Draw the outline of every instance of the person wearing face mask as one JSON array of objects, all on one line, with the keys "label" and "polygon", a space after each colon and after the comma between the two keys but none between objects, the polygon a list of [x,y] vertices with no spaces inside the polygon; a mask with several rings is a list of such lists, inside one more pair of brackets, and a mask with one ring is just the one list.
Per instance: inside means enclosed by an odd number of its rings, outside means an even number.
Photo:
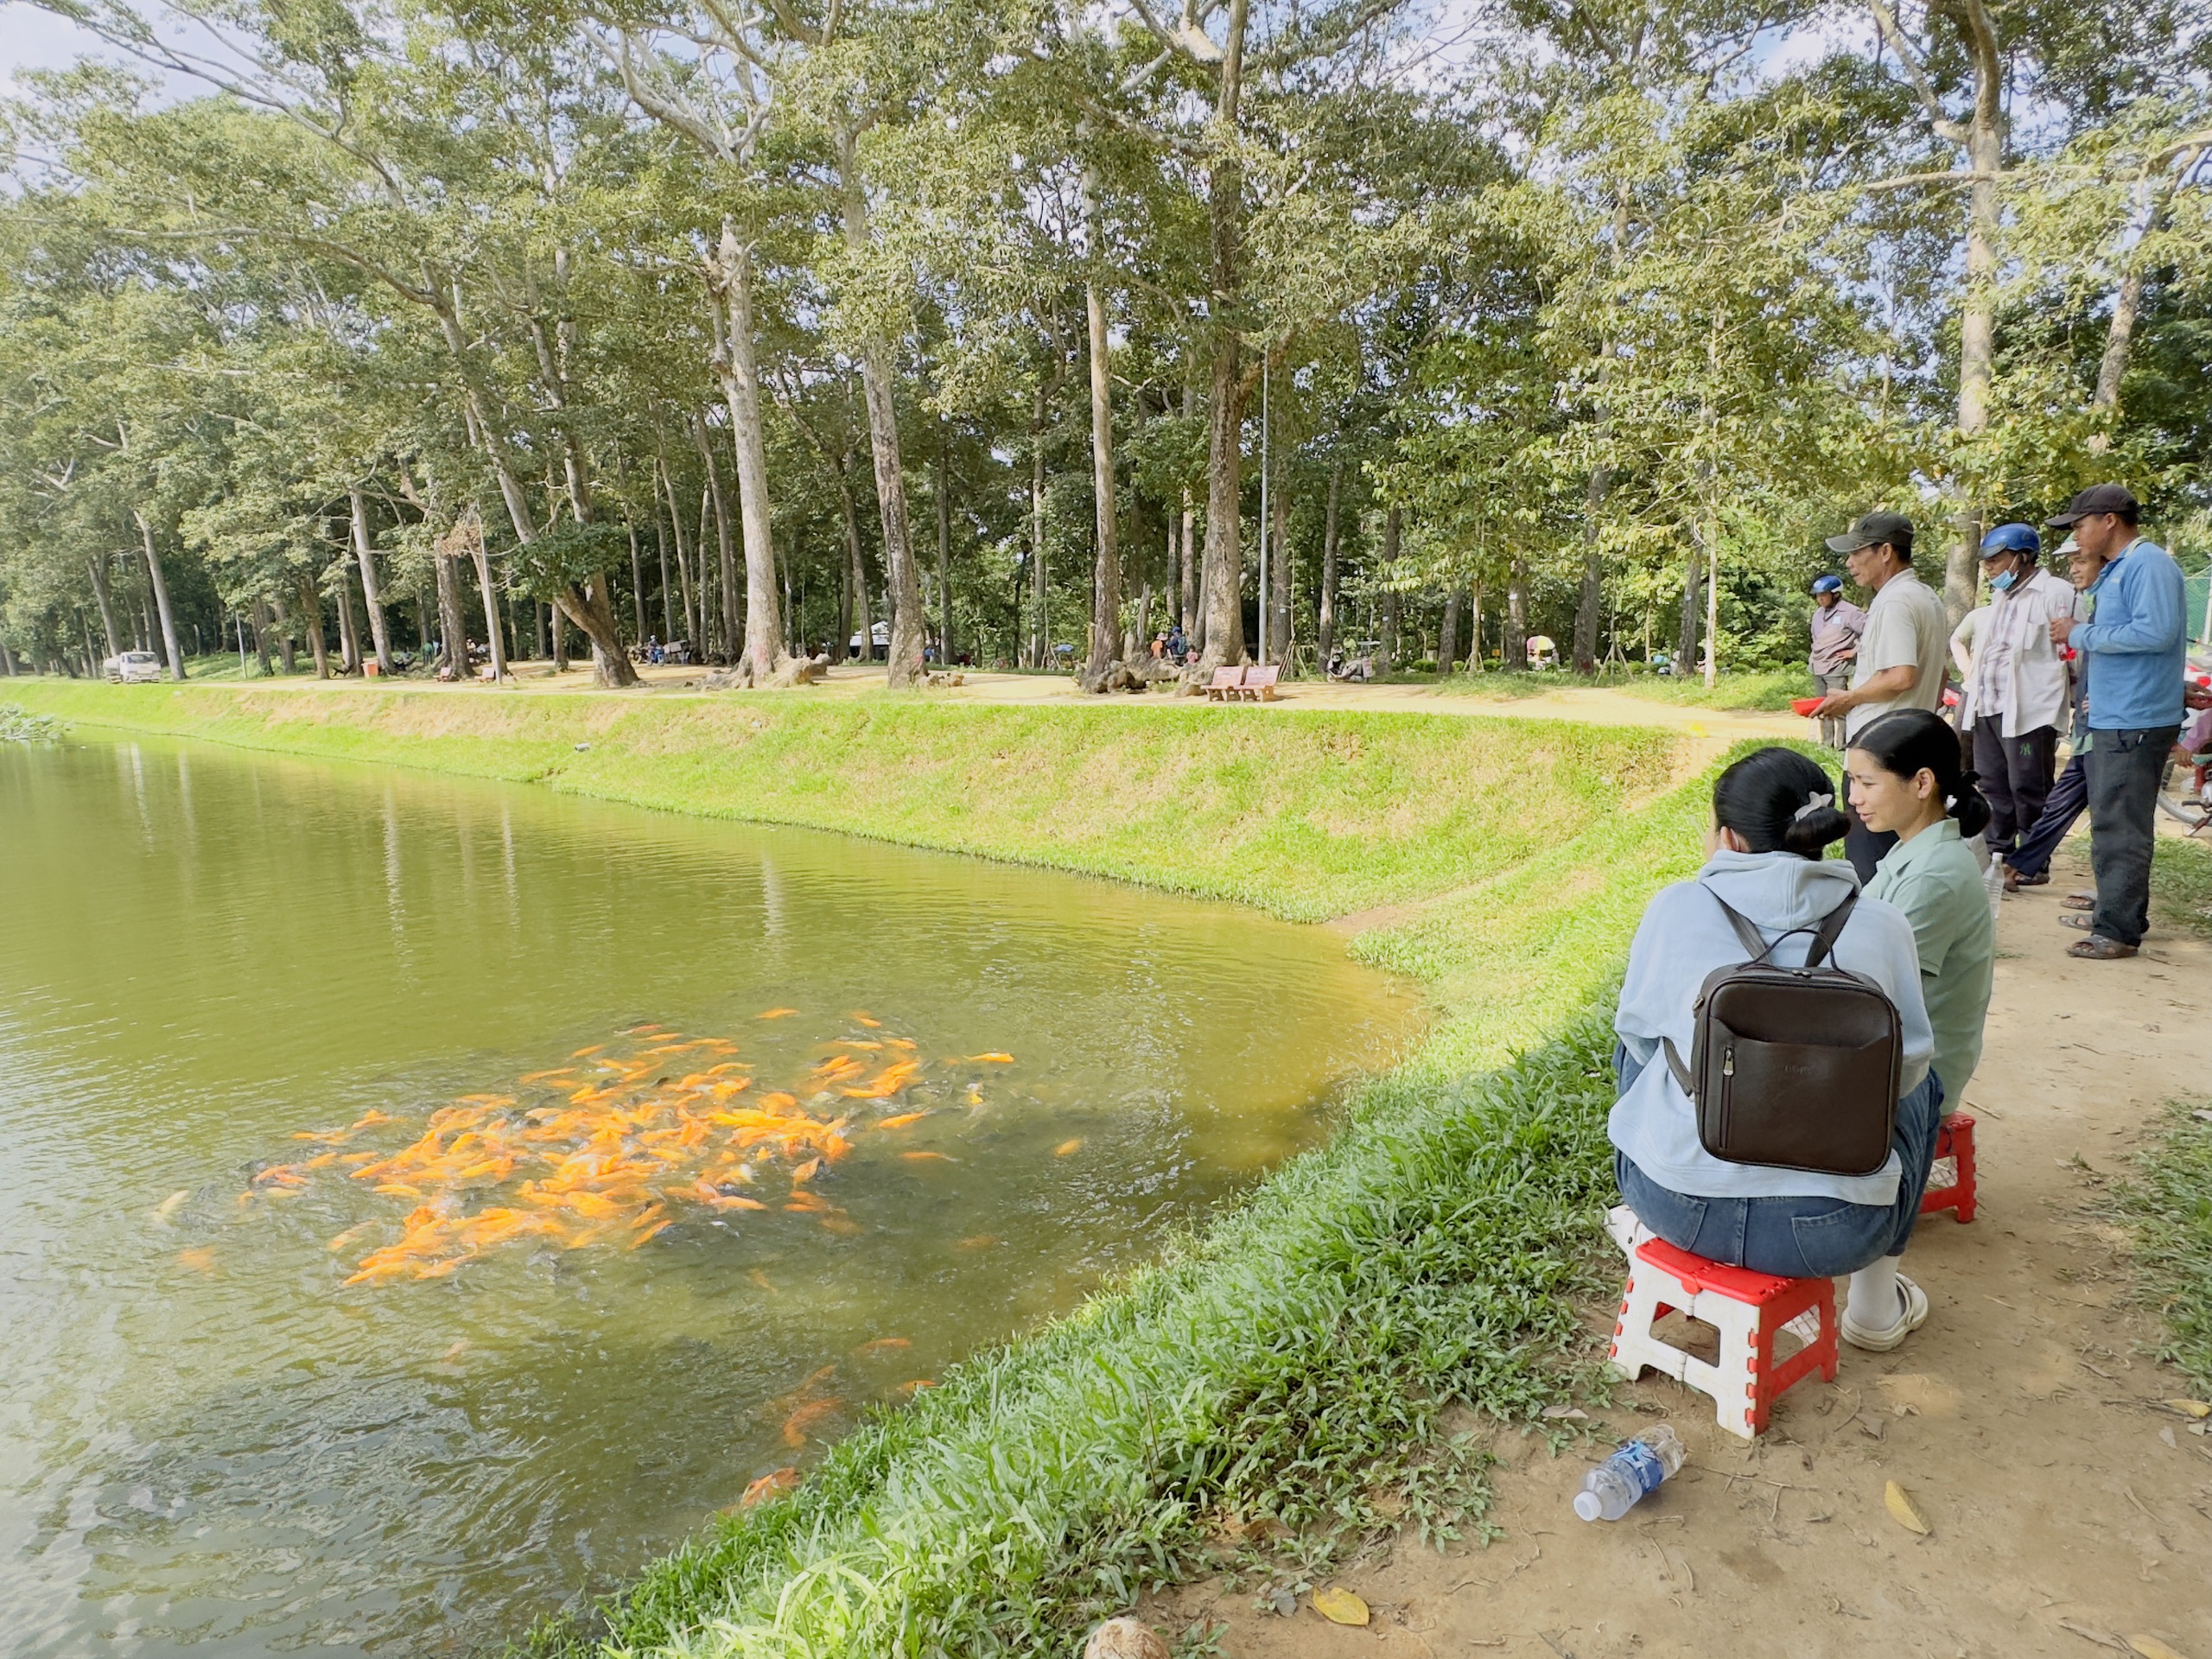
[{"label": "person wearing face mask", "polygon": [[2055,774],[2059,720],[2068,706],[2068,668],[2050,635],[2050,622],[2071,615],[2074,595],[2069,585],[2044,572],[2039,566],[2040,537],[2028,524],[2008,524],[1992,531],[1981,543],[1980,560],[1993,597],[1978,633],[1964,690],[1963,725],[1971,733],[1973,765],[1991,812],[1984,839],[1992,855],[2007,859],[2043,811]]}]

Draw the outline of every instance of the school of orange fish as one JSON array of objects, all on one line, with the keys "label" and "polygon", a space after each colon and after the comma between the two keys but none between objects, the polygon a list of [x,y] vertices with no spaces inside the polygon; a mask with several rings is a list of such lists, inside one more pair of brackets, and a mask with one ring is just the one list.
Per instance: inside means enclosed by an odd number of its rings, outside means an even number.
[{"label": "school of orange fish", "polygon": [[[343,1282],[349,1286],[442,1278],[494,1249],[524,1241],[572,1249],[605,1243],[636,1250],[675,1223],[686,1210],[719,1214],[779,1209],[842,1236],[863,1230],[811,1185],[851,1151],[857,1134],[895,1132],[931,1115],[901,1098],[927,1071],[912,1039],[894,1036],[835,1039],[791,1090],[760,1090],[736,1042],[644,1025],[628,1028],[629,1052],[616,1056],[603,1044],[578,1050],[565,1065],[523,1075],[512,1093],[466,1095],[429,1114],[418,1138],[393,1150],[340,1150],[400,1121],[373,1109],[347,1127],[295,1136],[329,1150],[258,1171],[239,1203],[303,1190],[320,1176],[363,1183],[377,1194],[412,1201],[395,1239],[368,1249]],[[341,1252],[394,1224],[370,1220],[338,1234],[328,1249]],[[947,1071],[1012,1064],[1012,1055],[995,1052],[943,1063]],[[944,1153],[908,1150],[906,1160],[952,1161]],[[881,1023],[858,1012],[852,1021],[874,1033]],[[780,1020],[796,1010],[778,1007],[755,1017]],[[967,1103],[980,1103],[971,1071]]]}]

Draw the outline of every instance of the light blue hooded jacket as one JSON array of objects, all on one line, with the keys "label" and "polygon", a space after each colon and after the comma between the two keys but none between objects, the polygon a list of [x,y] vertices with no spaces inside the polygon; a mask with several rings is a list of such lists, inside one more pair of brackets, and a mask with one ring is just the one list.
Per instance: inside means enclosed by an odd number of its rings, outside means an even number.
[{"label": "light blue hooded jacket", "polygon": [[[1694,1045],[1694,1005],[1705,978],[1713,969],[1745,960],[1741,944],[1713,894],[1717,893],[1771,939],[1786,930],[1817,923],[1859,886],[1852,867],[1840,861],[1812,861],[1789,852],[1740,854],[1721,851],[1712,857],[1695,880],[1669,886],[1653,899],[1636,933],[1615,1020],[1616,1032],[1643,1071],[1612,1109],[1608,1127],[1610,1141],[1656,1183],[1687,1195],[1708,1198],[1825,1197],[1880,1207],[1895,1204],[1901,1166],[1894,1149],[1880,1170],[1867,1176],[1839,1176],[1724,1162],[1705,1152],[1699,1138],[1694,1107],[1665,1064],[1660,1039],[1670,1037],[1687,1063]],[[1921,990],[1918,958],[1911,924],[1895,906],[1861,895],[1832,953],[1835,965],[1865,976],[1885,992],[1899,1012],[1904,1055],[1900,1091],[1909,1093],[1927,1074],[1935,1043]],[[1811,944],[1809,932],[1783,941],[1770,959],[1786,966],[1802,965]]]}]

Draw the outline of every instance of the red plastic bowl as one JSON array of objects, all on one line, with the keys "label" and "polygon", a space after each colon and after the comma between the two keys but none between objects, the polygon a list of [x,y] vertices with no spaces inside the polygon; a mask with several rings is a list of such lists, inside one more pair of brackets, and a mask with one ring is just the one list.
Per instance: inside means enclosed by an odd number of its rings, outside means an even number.
[{"label": "red plastic bowl", "polygon": [[1801,716],[1811,716],[1814,711],[1824,699],[1818,696],[1796,698],[1790,705],[1794,713]]}]

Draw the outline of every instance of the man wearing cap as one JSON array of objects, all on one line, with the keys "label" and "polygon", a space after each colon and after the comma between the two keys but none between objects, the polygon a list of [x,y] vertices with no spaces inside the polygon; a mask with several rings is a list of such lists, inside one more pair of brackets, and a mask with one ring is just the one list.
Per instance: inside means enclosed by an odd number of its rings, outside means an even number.
[{"label": "man wearing cap", "polygon": [[2069,528],[2083,550],[2107,561],[2093,586],[2094,620],[2084,623],[2063,616],[2048,624],[2053,645],[2071,645],[2086,664],[2088,720],[2086,770],[2097,899],[2088,918],[2066,918],[2091,934],[2069,949],[2070,957],[2107,961],[2135,955],[2148,924],[2148,895],[2158,785],[2182,721],[2186,645],[2184,581],[2171,556],[2139,534],[2137,499],[2121,486],[2103,483],[2082,491],[2050,525]]},{"label": "man wearing cap", "polygon": [[[1808,667],[1824,696],[1847,690],[1852,664],[1866,624],[1866,612],[1842,598],[1842,581],[1832,573],[1818,576],[1810,588],[1815,603],[1811,620],[1811,648]],[[1822,743],[1840,750],[1843,746],[1844,732],[1841,718],[1822,720],[1820,729]]]},{"label": "man wearing cap", "polygon": [[[1905,709],[1938,709],[1941,702],[1950,629],[1941,601],[1917,577],[1911,566],[1914,526],[1902,513],[1875,512],[1861,516],[1845,534],[1827,538],[1827,548],[1844,556],[1851,580],[1874,593],[1854,658],[1849,689],[1827,696],[1811,712],[1815,718],[1843,718],[1846,741],[1885,714]],[[1846,852],[1862,880],[1871,880],[1878,861],[1896,842],[1895,834],[1870,830],[1852,813]]]},{"label": "man wearing cap", "polygon": [[1984,837],[1993,855],[2006,858],[2039,817],[2054,779],[2059,718],[2068,704],[2069,672],[2049,630],[2052,620],[2072,616],[2074,595],[2071,587],[2039,568],[2040,537],[2028,524],[2010,524],[1992,531],[1980,545],[1980,561],[1993,596],[1977,639],[1965,686],[1963,715],[1973,736],[1973,764],[1993,813]]}]

